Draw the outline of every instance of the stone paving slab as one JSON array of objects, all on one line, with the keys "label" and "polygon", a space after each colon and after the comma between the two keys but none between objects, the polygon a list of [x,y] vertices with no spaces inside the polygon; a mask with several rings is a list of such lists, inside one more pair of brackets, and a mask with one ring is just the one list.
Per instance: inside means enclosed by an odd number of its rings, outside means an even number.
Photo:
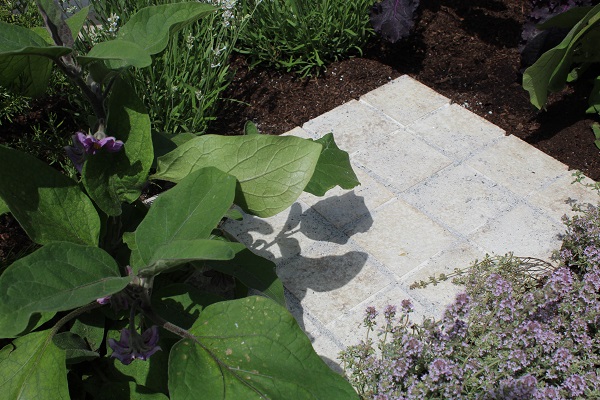
[{"label": "stone paving slab", "polygon": [[274,261],[285,287],[289,309],[312,340],[315,350],[334,368],[339,369],[337,354],[343,348],[364,338],[365,330],[359,327],[366,307],[372,305],[382,308],[389,304],[399,305],[403,299],[411,299],[416,311],[413,318],[418,321],[425,317],[439,318],[461,288],[447,282],[421,289],[410,289],[413,282],[468,266],[488,253],[501,255],[512,251],[516,256],[540,258],[551,262],[551,254],[560,244],[560,236],[564,231],[561,215],[572,215],[571,206],[574,202],[596,205],[599,195],[580,184],[572,185],[572,173],[566,166],[492,124],[405,75],[355,100],[351,101],[292,130],[288,134],[315,139],[333,131],[338,147],[347,151],[361,185],[350,192],[336,187],[321,198],[306,193],[289,209],[275,217],[262,219],[246,215],[243,221],[229,221],[224,228],[257,253]]}]

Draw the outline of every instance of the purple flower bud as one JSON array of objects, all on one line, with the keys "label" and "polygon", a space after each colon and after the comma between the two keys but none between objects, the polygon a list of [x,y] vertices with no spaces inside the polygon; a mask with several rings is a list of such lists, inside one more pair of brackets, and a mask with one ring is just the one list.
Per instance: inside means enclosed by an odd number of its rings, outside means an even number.
[{"label": "purple flower bud", "polygon": [[159,339],[158,328],[157,326],[152,326],[140,335],[135,331],[125,328],[121,330],[121,336],[119,342],[113,339],[109,339],[108,343],[113,351],[111,356],[120,360],[124,365],[128,365],[135,359],[146,360],[156,352],[161,349],[157,344]]},{"label": "purple flower bud", "polygon": [[66,146],[65,150],[68,156],[76,167],[77,171],[81,173],[85,159],[87,155],[94,155],[102,148],[109,152],[119,152],[123,146],[123,142],[111,136],[104,136],[104,134],[98,135],[103,137],[99,139],[93,135],[78,132],[72,136],[73,146]]}]

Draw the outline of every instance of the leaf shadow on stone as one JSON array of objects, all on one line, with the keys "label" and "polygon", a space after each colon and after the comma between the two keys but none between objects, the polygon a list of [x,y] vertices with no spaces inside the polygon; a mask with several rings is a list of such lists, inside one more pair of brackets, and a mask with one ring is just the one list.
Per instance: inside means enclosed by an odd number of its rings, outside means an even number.
[{"label": "leaf shadow on stone", "polygon": [[[311,207],[304,210],[300,203],[294,203],[289,209],[287,218],[283,224],[277,220],[266,220],[247,215],[242,222],[237,221],[227,225],[225,229],[235,236],[255,253],[273,261],[277,264],[277,272],[284,284],[288,308],[294,316],[303,330],[307,332],[307,323],[324,325],[331,321],[321,321],[301,304],[309,292],[322,293],[329,292],[342,288],[351,282],[361,271],[367,262],[368,254],[349,242],[351,236],[357,233],[364,233],[371,227],[373,220],[362,196],[357,196],[353,190],[340,196],[331,196],[316,203]],[[334,360],[325,360],[333,369],[340,369]],[[323,257],[309,257],[304,254],[325,253]],[[281,230],[273,237],[277,229]],[[343,296],[352,296],[350,292]],[[308,238],[307,243],[301,243]],[[336,309],[335,313],[342,312]],[[360,220],[360,224],[354,223]]]}]

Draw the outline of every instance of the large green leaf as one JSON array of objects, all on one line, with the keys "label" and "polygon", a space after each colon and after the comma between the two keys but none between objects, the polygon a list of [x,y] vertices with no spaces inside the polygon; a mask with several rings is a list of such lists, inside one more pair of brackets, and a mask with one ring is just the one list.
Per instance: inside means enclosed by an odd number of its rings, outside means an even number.
[{"label": "large green leaf", "polygon": [[134,238],[128,237],[128,244],[132,250],[131,264],[136,272],[143,267],[151,264],[158,249],[166,250],[168,245],[175,241],[188,240],[208,239],[211,233],[232,204],[235,190],[235,179],[231,176],[214,168],[204,168],[190,174],[172,189],[158,196],[144,219],[136,229]]},{"label": "large green leaf", "polygon": [[540,110],[546,104],[548,93],[561,90],[564,86],[571,68],[573,60],[574,52],[578,47],[580,40],[585,40],[585,35],[591,30],[596,28],[596,24],[600,21],[600,3],[587,13],[585,17],[576,24],[567,35],[560,44],[545,53],[531,66],[525,70],[523,77],[523,88],[529,92],[530,96],[530,102]]},{"label": "large green leaf", "polygon": [[329,133],[316,141],[323,146],[315,171],[310,181],[304,190],[317,196],[322,196],[329,190],[336,186],[339,186],[344,189],[351,189],[360,184],[351,166],[348,153],[338,148],[334,140],[332,133]]},{"label": "large green leaf", "polygon": [[255,254],[244,246],[237,252],[234,259],[227,261],[212,261],[205,263],[211,268],[232,276],[248,287],[259,291],[272,300],[285,307],[286,305],[284,294],[283,284],[276,274],[276,265],[272,262],[262,257]]},{"label": "large green leaf", "polygon": [[106,66],[112,69],[119,69],[131,66],[138,68],[143,68],[151,65],[152,61],[150,54],[136,43],[124,40],[117,39],[96,44],[85,56],[77,57],[83,66],[94,61],[98,61],[107,60]]},{"label": "large green leaf", "polygon": [[56,346],[65,351],[67,364],[74,364],[95,359],[99,357],[99,353],[91,350],[87,342],[81,337],[71,332],[61,332],[53,337],[53,341]]},{"label": "large green leaf", "polygon": [[186,284],[177,283],[152,291],[152,305],[155,312],[170,322],[184,329],[189,329],[199,317],[203,309],[209,305],[224,300],[213,294],[202,292],[194,287]]},{"label": "large green leaf", "polygon": [[78,245],[66,242],[54,242],[17,261],[7,268],[0,277],[0,337],[13,337],[23,331],[27,326],[31,316],[36,313],[65,311],[84,305],[97,299],[121,291],[130,281],[130,277],[120,277],[119,269],[114,259],[103,250],[96,247]]},{"label": "large green leaf", "polygon": [[87,6],[82,8],[77,12],[66,19],[66,23],[70,29],[72,35],[72,39],[75,40],[78,36],[89,14],[90,6]]},{"label": "large green leaf", "polygon": [[216,303],[206,308],[190,331],[199,339],[199,343],[189,339],[181,340],[172,348],[169,363],[169,391],[172,400],[195,398],[199,392],[207,399],[303,399],[346,400],[359,398],[351,386],[341,375],[332,371],[314,351],[310,342],[293,317],[282,307],[263,297],[251,297],[238,300]]},{"label": "large green leaf", "polygon": [[197,239],[193,240],[174,240],[166,244],[156,248],[147,266],[139,270],[138,276],[153,276],[166,271],[172,268],[192,261],[203,260],[231,260],[235,255],[235,248],[240,246],[245,247],[244,245],[215,240],[205,239]]},{"label": "large green leaf", "polygon": [[43,331],[29,334],[17,339],[0,350],[0,392],[3,399],[18,400],[34,399],[39,400],[66,400],[70,398],[67,381],[67,371],[65,367],[65,352],[57,347],[52,341],[51,331]]},{"label": "large green leaf", "polygon": [[8,206],[13,215],[34,242],[44,244],[54,241],[67,241],[84,244],[97,245],[100,231],[100,221],[97,212],[89,198],[80,190],[76,182],[31,155],[0,145],[0,196]]},{"label": "large green leaf", "polygon": [[142,9],[135,14],[119,29],[118,38],[127,41],[136,43],[151,55],[156,54],[164,50],[168,42],[170,35],[175,31],[215,11],[215,7],[208,4],[197,2],[186,2],[182,3],[167,4],[147,7]]},{"label": "large green leaf", "polygon": [[151,136],[151,125],[149,116],[143,104],[134,91],[125,81],[119,80],[115,84],[109,100],[109,112],[107,124],[107,134],[123,141],[124,145],[120,152],[114,153],[101,152],[89,158],[84,165],[83,174],[83,184],[90,195],[102,210],[109,215],[121,215],[121,202],[131,203],[139,197],[142,187],[146,183],[149,170],[153,161],[153,150]]},{"label": "large green leaf", "polygon": [[[134,380],[127,382],[111,382],[106,384],[99,388],[97,395],[93,397],[96,400],[169,400],[167,396],[161,393],[157,393],[145,386],[137,384]],[[131,365],[127,367],[132,367]]]},{"label": "large green leaf", "polygon": [[72,50],[66,47],[51,46],[41,37],[32,31],[21,26],[0,22],[0,85],[16,93],[26,96],[37,97],[44,94],[50,77],[52,65],[51,60],[70,53]]},{"label": "large green leaf", "polygon": [[183,144],[173,151],[158,159],[158,168],[155,178],[176,182],[197,169],[212,166],[235,176],[238,181],[235,202],[249,212],[261,217],[266,217],[274,215],[290,206],[298,197],[311,179],[321,152],[322,146],[312,141],[292,136],[278,136],[260,135],[238,136],[203,135]]}]

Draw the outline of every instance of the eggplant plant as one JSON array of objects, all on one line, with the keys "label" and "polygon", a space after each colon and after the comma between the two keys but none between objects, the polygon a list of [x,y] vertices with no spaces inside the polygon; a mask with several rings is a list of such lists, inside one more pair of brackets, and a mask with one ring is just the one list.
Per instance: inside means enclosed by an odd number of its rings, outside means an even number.
[{"label": "eggplant plant", "polygon": [[[0,85],[25,96],[39,96],[45,92],[52,68],[59,68],[78,89],[93,111],[89,132],[67,132],[74,142],[65,149],[79,172],[74,179],[26,153],[0,145],[0,213],[10,212],[39,248],[10,265],[0,276],[0,390],[4,399],[130,399],[218,399],[350,399],[358,397],[346,379],[331,370],[314,351],[310,342],[286,308],[283,287],[272,262],[258,256],[226,235],[219,227],[225,218],[240,218],[234,206],[261,217],[269,217],[289,207],[304,190],[319,195],[337,185],[347,189],[359,185],[345,152],[337,148],[331,134],[318,140],[250,134],[241,136],[195,135],[166,136],[153,133],[150,119],[140,99],[123,77],[132,68],[151,68],[153,57],[165,49],[172,33],[215,11],[214,6],[192,1],[143,8],[122,25],[115,39],[97,44],[83,55],[73,49],[90,10],[85,8],[67,18],[55,0],[36,0],[46,28],[31,29],[0,22]],[[228,297],[207,293],[185,279],[199,270],[210,270],[235,282],[234,294]],[[141,191],[152,180],[171,181],[175,186],[159,195],[150,207],[140,199]]]}]

